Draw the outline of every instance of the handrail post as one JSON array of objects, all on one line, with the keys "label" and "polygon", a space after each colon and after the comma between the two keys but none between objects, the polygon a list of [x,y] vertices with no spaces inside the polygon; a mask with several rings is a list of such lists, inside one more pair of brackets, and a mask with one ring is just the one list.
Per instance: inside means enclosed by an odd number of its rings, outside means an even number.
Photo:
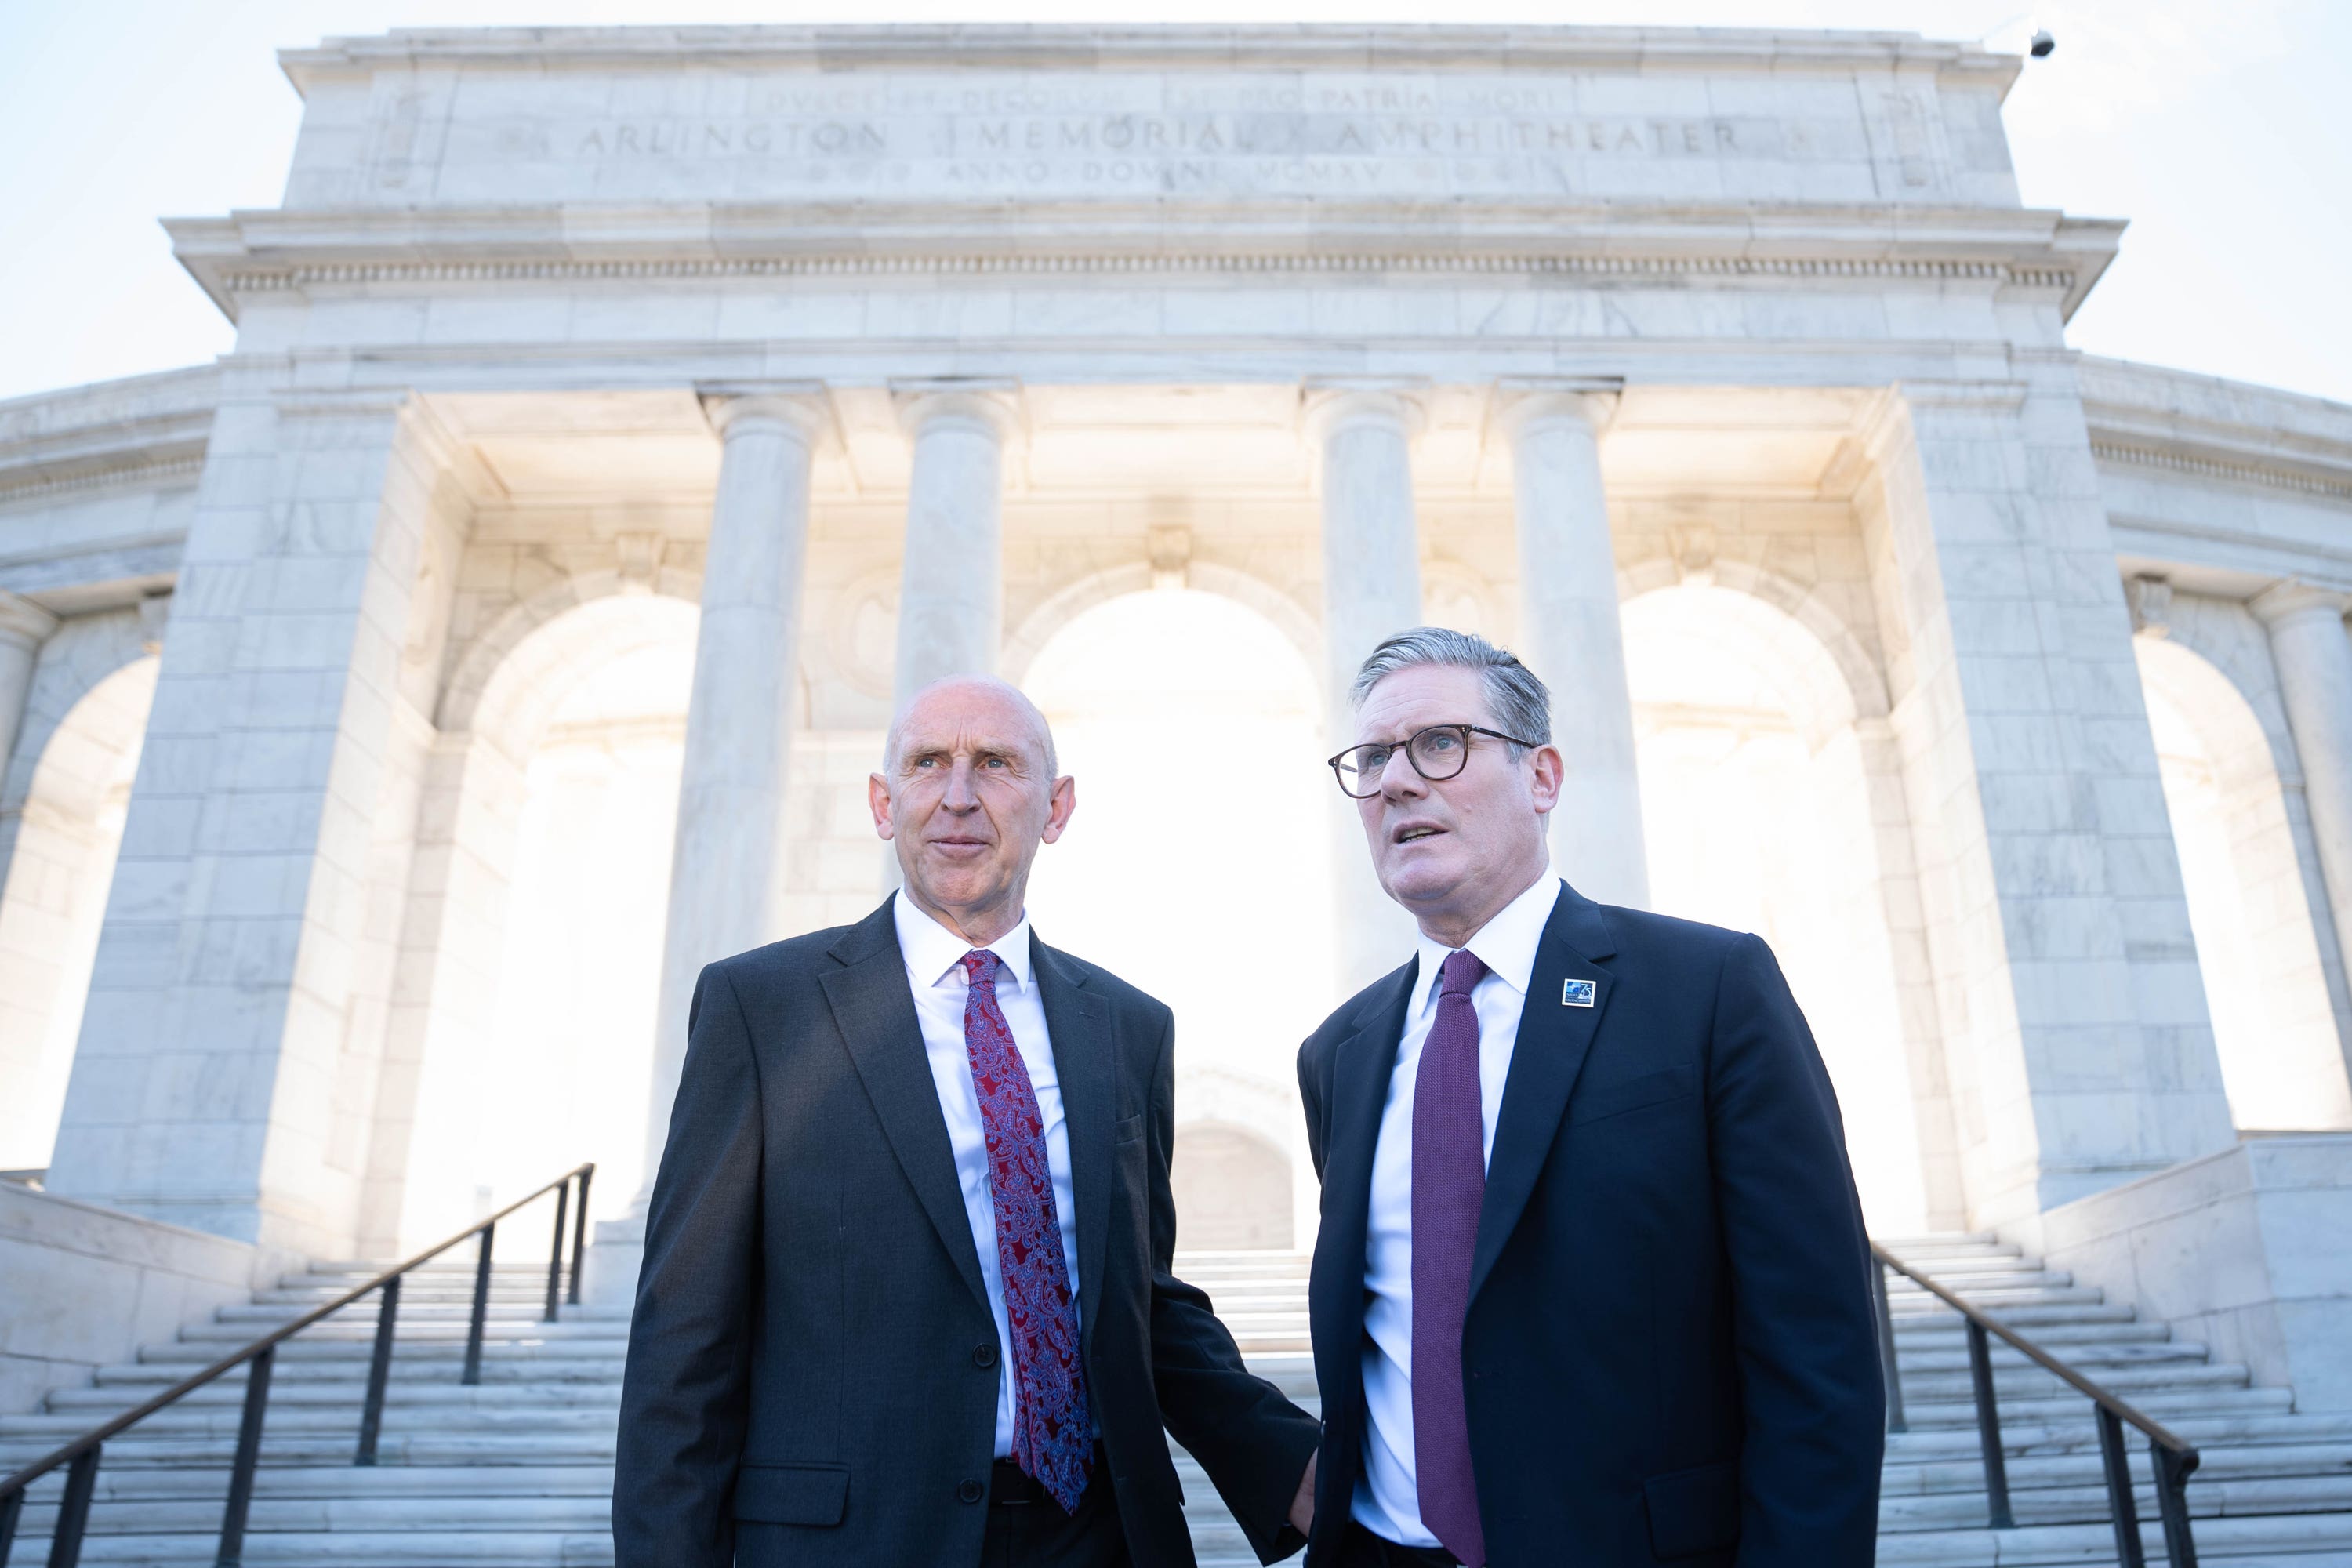
[{"label": "handrail post", "polygon": [[76,1457],[68,1470],[48,1558],[49,1568],[78,1568],[92,1500],[101,1447],[95,1447]]},{"label": "handrail post", "polygon": [[25,1489],[17,1489],[0,1498],[0,1568],[6,1568],[25,1502]]},{"label": "handrail post", "polygon": [[1896,1343],[1891,1310],[1891,1293],[1885,1266],[1874,1257],[1871,1268],[1885,1390],[1886,1432],[1905,1433],[1907,1429],[1896,1352]]},{"label": "handrail post", "polygon": [[547,1276],[544,1321],[558,1321],[560,1295],[570,1184],[568,1179],[557,1187],[552,1241]]},{"label": "handrail post", "polygon": [[2195,1568],[2196,1555],[2185,1494],[2188,1477],[2197,1467],[2199,1457],[2195,1453],[2180,1454],[2160,1444],[2151,1443],[2150,1451],[2156,1476],[2157,1496],[2168,1562],[2172,1568]]},{"label": "handrail post", "polygon": [[275,1355],[275,1346],[259,1351],[249,1363],[248,1380],[215,1568],[241,1568],[242,1550],[254,1486],[257,1463]]},{"label": "handrail post", "polygon": [[468,1338],[461,1383],[465,1385],[478,1385],[480,1381],[480,1366],[492,1265],[492,1255],[496,1225],[492,1221],[481,1229]]},{"label": "handrail post", "polygon": [[2014,1525],[2007,1480],[1988,1336],[1983,1325],[1972,1318],[1966,1320],[1971,1378],[1989,1501],[1989,1522],[1992,1529],[2010,1529]]},{"label": "handrail post", "polygon": [[404,1275],[395,1274],[386,1280],[380,1293],[379,1316],[369,1369],[358,1446],[353,1464],[364,1468],[377,1465],[378,1442]]},{"label": "handrail post", "polygon": [[2120,1568],[2145,1568],[2145,1554],[2140,1536],[2124,1433],[2120,1418],[2104,1405],[2095,1407],[2105,1479],[2109,1497]]},{"label": "handrail post", "polygon": [[571,1305],[577,1306],[582,1303],[582,1272],[587,1241],[590,1184],[594,1172],[594,1164],[583,1165],[579,1173],[579,1192],[575,1221],[568,1298]]}]

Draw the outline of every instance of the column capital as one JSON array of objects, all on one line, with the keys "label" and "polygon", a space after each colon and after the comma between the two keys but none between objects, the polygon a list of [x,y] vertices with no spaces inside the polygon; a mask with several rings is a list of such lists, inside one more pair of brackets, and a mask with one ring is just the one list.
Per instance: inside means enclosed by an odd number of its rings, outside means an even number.
[{"label": "column capital", "polygon": [[943,378],[890,382],[889,390],[901,425],[909,436],[919,436],[924,430],[961,424],[982,431],[1001,444],[1010,438],[1020,427],[1023,415],[1020,383],[1005,378]]},{"label": "column capital", "polygon": [[0,589],[0,641],[15,642],[27,648],[36,647],[58,627],[59,618],[28,599],[5,589]]},{"label": "column capital", "polygon": [[732,384],[700,385],[696,389],[708,421],[725,437],[760,425],[781,426],[805,444],[813,444],[832,423],[832,409],[824,386],[814,383]]},{"label": "column capital", "polygon": [[2275,627],[2286,622],[2322,614],[2340,621],[2352,603],[2352,596],[2291,578],[2279,581],[2253,596],[2248,603],[2249,608],[2268,626]]},{"label": "column capital", "polygon": [[1579,425],[1594,437],[1606,429],[1618,412],[1624,383],[1619,377],[1586,377],[1582,378],[1507,378],[1496,383],[1490,394],[1489,417],[1507,437],[1514,440],[1540,425],[1557,423]]},{"label": "column capital", "polygon": [[1335,379],[1310,381],[1302,386],[1300,411],[1305,428],[1318,444],[1345,429],[1366,425],[1389,429],[1408,442],[1417,437],[1427,425],[1426,385],[1416,382]]}]

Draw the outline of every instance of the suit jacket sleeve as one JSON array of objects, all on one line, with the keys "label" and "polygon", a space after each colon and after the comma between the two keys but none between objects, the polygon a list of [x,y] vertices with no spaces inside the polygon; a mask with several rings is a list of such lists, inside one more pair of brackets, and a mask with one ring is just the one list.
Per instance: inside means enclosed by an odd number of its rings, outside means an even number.
[{"label": "suit jacket sleeve", "polygon": [[730,1568],[735,1558],[732,1496],[748,1421],[751,1311],[760,1270],[761,1092],[748,1026],[730,979],[715,965],[702,971],[693,997],[687,1054],[650,1209],[625,1375],[613,1502],[616,1568]]},{"label": "suit jacket sleeve", "polygon": [[1214,1315],[1208,1296],[1171,1274],[1177,1222],[1170,1176],[1173,1114],[1172,1016],[1165,1026],[1154,1069],[1149,1142],[1152,1281],[1152,1352],[1154,1376],[1163,1420],[1170,1433],[1204,1468],[1262,1562],[1270,1563],[1297,1551],[1306,1541],[1286,1520],[1307,1465],[1320,1442],[1320,1423],[1285,1397],[1272,1384],[1249,1373],[1229,1332]]},{"label": "suit jacket sleeve", "polygon": [[1766,943],[1748,934],[1731,946],[1719,977],[1708,1088],[1715,1182],[1729,1269],[1746,1427],[1740,1458],[1743,1493],[1739,1568],[1867,1568],[1874,1557],[1885,1411],[1867,1239],[1848,1163],[1834,1092],[1808,1026]]}]

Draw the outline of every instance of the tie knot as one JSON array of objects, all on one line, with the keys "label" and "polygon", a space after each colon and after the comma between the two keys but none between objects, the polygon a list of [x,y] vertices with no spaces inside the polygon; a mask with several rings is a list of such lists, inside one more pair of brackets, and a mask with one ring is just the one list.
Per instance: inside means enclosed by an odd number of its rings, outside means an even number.
[{"label": "tie knot", "polygon": [[1465,949],[1452,952],[1442,963],[1440,971],[1440,995],[1468,994],[1488,972],[1487,967],[1472,952]]},{"label": "tie knot", "polygon": [[996,954],[987,950],[973,950],[967,952],[961,961],[971,986],[976,988],[984,986],[992,989],[999,960]]}]

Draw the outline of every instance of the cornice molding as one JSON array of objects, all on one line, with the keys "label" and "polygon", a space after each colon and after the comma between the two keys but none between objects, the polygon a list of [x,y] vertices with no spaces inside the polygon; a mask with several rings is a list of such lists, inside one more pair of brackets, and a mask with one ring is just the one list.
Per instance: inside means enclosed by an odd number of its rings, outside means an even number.
[{"label": "cornice molding", "polygon": [[2281,467],[2231,460],[2179,450],[2169,450],[2100,438],[2095,435],[2090,444],[2095,458],[2100,461],[2288,491],[2340,502],[2352,502],[2352,482],[2332,480]]},{"label": "cornice molding", "polygon": [[1422,253],[1234,254],[1199,252],[1150,255],[831,255],[754,258],[311,264],[222,273],[223,284],[236,293],[264,293],[320,285],[529,279],[610,279],[791,276],[1023,273],[1422,271],[1815,277],[1971,279],[2033,289],[2070,289],[2078,274],[2063,268],[2012,267],[1997,262],[1939,258],[1894,259],[1649,255],[1583,256],[1526,252],[1451,256]]},{"label": "cornice molding", "polygon": [[0,468],[0,508],[76,492],[120,487],[163,488],[183,481],[193,483],[202,471],[205,452],[200,447],[194,451],[137,452],[120,454],[98,463],[77,465],[69,468],[29,468],[13,474]]},{"label": "cornice molding", "polygon": [[1590,71],[1593,70],[1799,72],[1918,71],[2004,94],[2021,68],[2021,58],[1902,32],[1777,32],[1764,29],[1488,25],[1215,25],[855,24],[851,25],[432,28],[399,29],[383,36],[329,38],[315,47],[281,50],[278,62],[299,90],[333,77],[431,68],[520,69],[715,67],[809,70],[1092,70]]},{"label": "cornice molding", "polygon": [[1395,273],[1566,276],[1594,279],[1950,282],[2050,293],[2069,315],[2115,256],[2123,226],[2035,209],[1488,202],[1433,204],[1305,203],[1284,200],[1163,204],[1044,202],[1024,205],[1016,217],[953,204],[854,201],[799,205],[681,204],[658,208],[536,207],[243,211],[222,218],[167,220],[179,260],[233,320],[243,298],[321,288],[790,277]]}]

